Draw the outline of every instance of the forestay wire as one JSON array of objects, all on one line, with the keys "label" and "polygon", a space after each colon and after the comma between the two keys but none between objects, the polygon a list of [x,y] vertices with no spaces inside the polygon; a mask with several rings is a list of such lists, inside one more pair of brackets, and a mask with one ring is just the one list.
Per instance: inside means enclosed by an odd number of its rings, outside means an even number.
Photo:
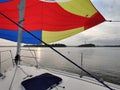
[{"label": "forestay wire", "polygon": [[97,78],[97,77],[90,73],[86,70],[74,62],[64,55],[58,51],[48,44],[40,39],[36,36],[23,27],[21,26],[10,18],[1,12],[0,13],[1,15],[6,18],[13,23],[25,31],[36,39],[40,41],[47,46],[57,53],[71,63],[86,73],[90,76],[95,79],[106,87],[110,90],[115,90],[113,89],[106,84],[101,80]]}]

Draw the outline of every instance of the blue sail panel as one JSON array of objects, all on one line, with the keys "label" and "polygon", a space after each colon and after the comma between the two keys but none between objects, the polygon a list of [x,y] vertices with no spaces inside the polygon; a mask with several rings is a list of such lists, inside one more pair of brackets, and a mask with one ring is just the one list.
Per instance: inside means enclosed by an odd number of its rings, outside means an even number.
[{"label": "blue sail panel", "polygon": [[[17,31],[2,29],[0,29],[0,38],[4,38],[4,39],[17,42],[18,36],[18,32]],[[40,41],[35,39],[37,38],[35,38],[26,32],[23,32],[22,39],[23,44],[24,43],[33,44],[39,44],[42,42]],[[40,39],[42,39],[42,31],[40,30],[35,30],[37,31],[32,31],[31,33]]]},{"label": "blue sail panel", "polygon": [[11,1],[12,0],[0,0],[0,3]]}]

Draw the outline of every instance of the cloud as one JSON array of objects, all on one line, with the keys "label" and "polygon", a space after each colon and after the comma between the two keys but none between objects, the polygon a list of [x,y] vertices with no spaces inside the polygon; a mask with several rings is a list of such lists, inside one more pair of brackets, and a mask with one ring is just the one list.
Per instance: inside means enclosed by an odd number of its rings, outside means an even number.
[{"label": "cloud", "polygon": [[107,19],[117,20],[119,17],[120,13],[119,9],[120,11],[120,4],[119,0],[91,0],[94,5],[106,19]]},{"label": "cloud", "polygon": [[119,31],[120,26],[119,23],[111,22],[105,22],[92,28],[88,30],[84,31],[83,32],[71,37],[60,41],[62,43],[64,43],[68,45],[78,45],[86,43],[93,43],[99,45],[108,45],[108,44],[112,45],[116,44],[120,44],[120,36],[119,38],[120,34],[120,29]]},{"label": "cloud", "polygon": [[88,43],[103,44],[120,44],[120,36],[119,38],[120,34],[120,29],[119,31],[120,26],[119,23],[110,23],[104,22],[106,23],[103,23],[86,31],[82,32],[84,33],[78,34],[81,36],[81,40],[84,39],[86,39]]},{"label": "cloud", "polygon": [[16,44],[15,42],[3,39],[0,39],[0,46],[16,46],[17,42]]}]

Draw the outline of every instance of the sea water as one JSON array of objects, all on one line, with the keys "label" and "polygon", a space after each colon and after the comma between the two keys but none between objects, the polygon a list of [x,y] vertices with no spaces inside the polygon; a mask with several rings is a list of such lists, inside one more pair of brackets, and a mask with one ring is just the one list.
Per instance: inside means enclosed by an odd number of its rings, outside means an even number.
[{"label": "sea water", "polygon": [[[120,48],[118,47],[85,47],[87,48],[81,47],[66,47],[62,48],[54,48],[71,60],[89,72],[106,81],[118,84],[120,84]],[[22,62],[26,63],[27,64],[36,64],[35,60],[32,60],[37,58],[32,58],[30,57],[35,56],[39,57],[37,59],[39,63],[39,65],[52,68],[64,70],[69,72],[78,73],[76,74],[81,74],[81,70],[79,69],[68,61],[56,53],[52,50],[48,48],[43,47],[45,48],[34,47],[30,48],[31,47],[22,47],[21,54],[22,58]],[[13,58],[15,57],[16,51],[16,47],[10,47],[12,48],[6,47],[0,47],[0,50],[11,50],[13,54]],[[10,62],[10,60],[8,63],[6,62],[2,64],[2,68],[8,67]],[[7,53],[5,57],[4,54],[2,58],[7,57],[8,57],[8,55]],[[84,75],[88,75],[83,72],[82,73]],[[82,59],[82,67],[81,64],[81,57]],[[26,51],[27,50],[29,51]]]}]

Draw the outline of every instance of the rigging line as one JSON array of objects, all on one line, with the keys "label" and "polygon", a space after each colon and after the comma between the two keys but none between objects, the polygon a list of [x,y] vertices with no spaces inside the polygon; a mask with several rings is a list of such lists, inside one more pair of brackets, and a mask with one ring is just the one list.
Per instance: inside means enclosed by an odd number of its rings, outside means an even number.
[{"label": "rigging line", "polygon": [[15,77],[17,72],[18,66],[16,66],[13,77],[12,76],[12,80],[9,87],[9,90],[11,90]]},{"label": "rigging line", "polygon": [[19,27],[25,31],[32,36],[38,40],[39,40],[43,43],[54,51],[58,54],[60,55],[68,61],[83,71],[93,78],[95,79],[102,84],[107,88],[111,90],[115,90],[113,89],[106,84],[101,80],[97,78],[97,77],[90,73],[88,71],[81,67],[77,64],[64,55],[58,51],[48,44],[40,39],[36,36],[27,30],[23,27],[18,24],[7,16],[1,12],[0,13],[1,15],[6,18]]}]

